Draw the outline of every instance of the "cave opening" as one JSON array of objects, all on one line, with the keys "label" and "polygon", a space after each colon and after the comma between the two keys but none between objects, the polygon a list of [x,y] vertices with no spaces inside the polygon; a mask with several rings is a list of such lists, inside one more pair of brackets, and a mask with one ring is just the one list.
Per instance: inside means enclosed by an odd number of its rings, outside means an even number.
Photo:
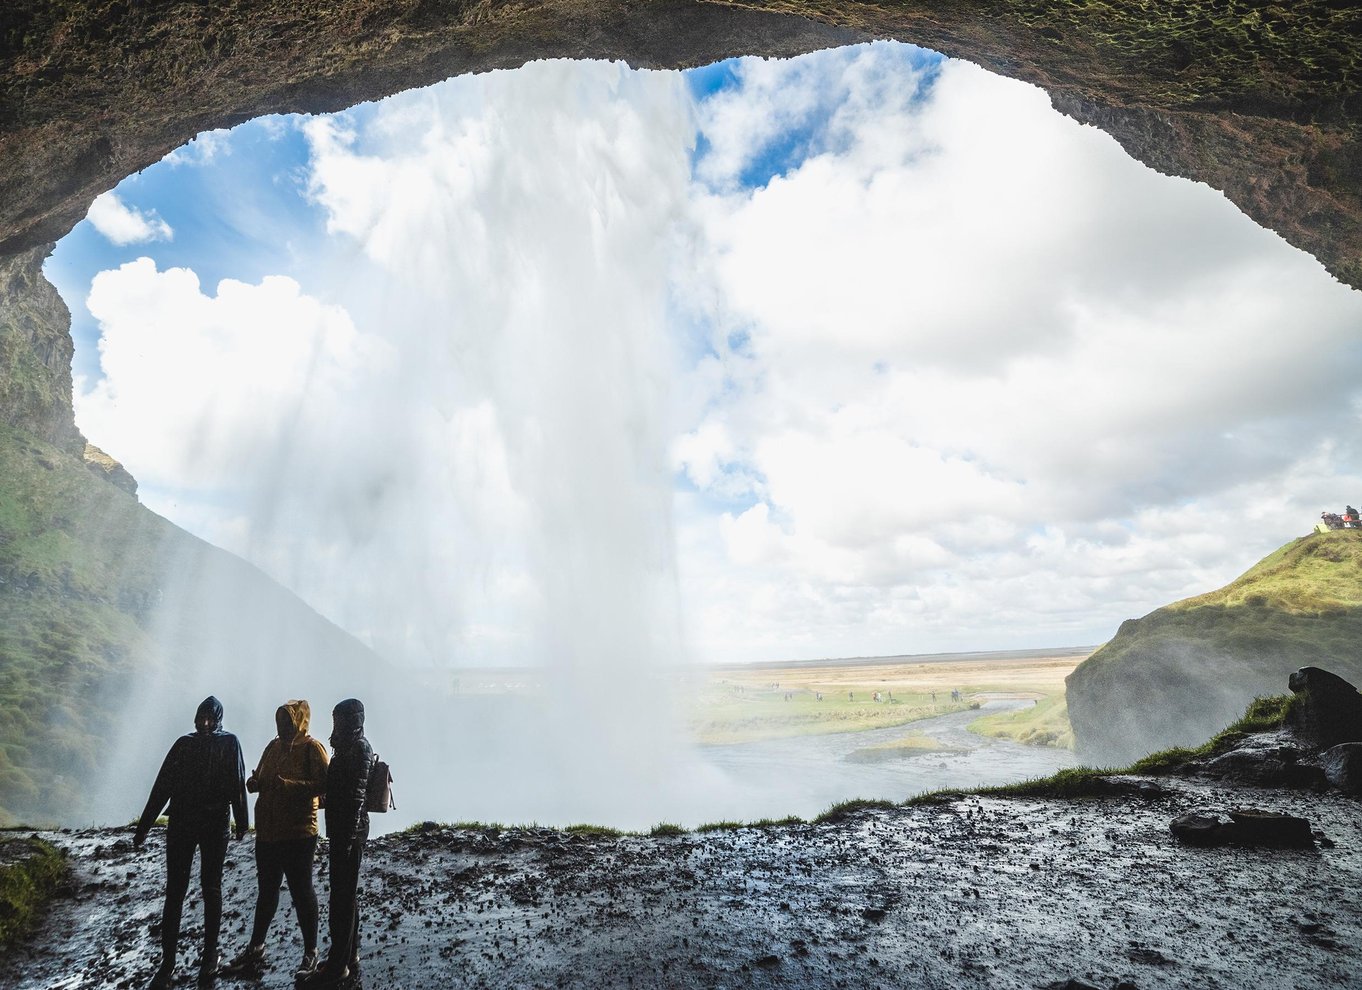
[{"label": "cave opening", "polygon": [[[442,84],[329,116],[268,118],[205,136],[101,198],[45,267],[75,314],[78,425],[137,476],[147,506],[253,562],[377,652],[447,689],[452,667],[560,669],[573,686],[570,718],[535,745],[595,722],[600,752],[624,750],[669,720],[665,671],[688,659],[729,661],[1093,644],[1124,618],[1233,575],[1246,559],[1244,520],[1262,527],[1253,547],[1281,542],[1352,478],[1353,446],[1328,425],[1357,402],[1356,296],[1205,187],[1152,174],[1103,134],[1054,113],[1042,91],[911,46],[882,43],[775,62],[744,58],[676,76],[603,63],[543,63]],[[651,751],[616,776],[633,788],[658,765]],[[788,807],[715,811],[715,818],[791,812]],[[554,820],[531,802],[522,817]]]}]

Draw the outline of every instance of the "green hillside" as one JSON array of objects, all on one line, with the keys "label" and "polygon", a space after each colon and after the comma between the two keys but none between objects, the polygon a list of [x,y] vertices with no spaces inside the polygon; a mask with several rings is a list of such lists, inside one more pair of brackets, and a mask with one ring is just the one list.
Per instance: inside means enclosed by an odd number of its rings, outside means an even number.
[{"label": "green hillside", "polygon": [[374,654],[250,565],[196,539],[140,505],[135,497],[65,449],[0,425],[0,733],[0,820],[55,821],[121,820],[134,813],[139,800],[128,795],[149,785],[146,766],[130,767],[129,750],[154,765],[175,733],[189,730],[193,705],[208,692],[227,700],[229,724],[263,712],[267,726],[274,706],[288,697],[320,696],[324,685],[360,691],[382,668]]},{"label": "green hillside", "polygon": [[0,613],[0,809],[51,818],[77,803],[82,783],[98,769],[97,740],[108,736],[135,661],[151,649],[143,624],[159,585],[156,562],[170,525],[139,505],[133,496],[96,476],[67,451],[0,427]]},{"label": "green hillside", "polygon": [[1303,537],[1280,548],[1224,588],[1160,608],[1141,619],[1124,622],[1114,638],[1075,670],[1067,680],[1068,707],[1079,754],[1091,762],[1123,765],[1149,752],[1175,745],[1197,745],[1234,720],[1255,696],[1281,694],[1291,671],[1306,665],[1322,666],[1358,683],[1362,678],[1362,530],[1343,530]]}]

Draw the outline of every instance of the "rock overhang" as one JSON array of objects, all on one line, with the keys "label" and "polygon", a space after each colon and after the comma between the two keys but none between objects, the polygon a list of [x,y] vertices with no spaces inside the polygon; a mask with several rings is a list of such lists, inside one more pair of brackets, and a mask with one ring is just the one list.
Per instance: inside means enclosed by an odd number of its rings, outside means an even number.
[{"label": "rock overhang", "polygon": [[1284,8],[1245,0],[1212,8],[1193,0],[1158,5],[1112,4],[1095,11],[1065,0],[998,0],[986,4],[848,3],[831,6],[806,0],[733,3],[708,0],[481,0],[477,2],[359,0],[322,9],[285,0],[207,6],[193,2],[131,3],[16,0],[0,18],[0,256],[53,244],[83,217],[93,198],[202,132],[270,113],[331,111],[454,76],[556,57],[620,59],[645,68],[682,68],[743,54],[785,56],[882,37],[921,44],[1044,87],[1060,111],[1110,132],[1135,157],[1159,170],[1210,183],[1257,221],[1314,255],[1342,281],[1362,286],[1362,104],[1351,81],[1362,61],[1362,13],[1310,0]]}]

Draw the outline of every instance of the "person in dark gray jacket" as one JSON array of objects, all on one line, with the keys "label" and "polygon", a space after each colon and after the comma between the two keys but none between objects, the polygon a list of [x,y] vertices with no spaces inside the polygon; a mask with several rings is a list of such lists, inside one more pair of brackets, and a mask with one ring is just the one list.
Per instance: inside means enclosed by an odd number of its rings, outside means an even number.
[{"label": "person in dark gray jacket", "polygon": [[195,731],[176,740],[168,753],[154,783],[134,835],[134,846],[140,849],[157,817],[169,804],[166,846],[166,891],[161,930],[162,962],[150,985],[155,990],[172,985],[184,898],[187,894],[195,851],[199,853],[204,912],[204,944],[198,983],[203,986],[213,983],[220,965],[219,942],[222,907],[222,874],[229,838],[229,814],[234,821],[237,839],[244,837],[249,825],[243,754],[236,736],[222,729],[223,707],[214,696],[201,702],[195,716]]},{"label": "person in dark gray jacket", "polygon": [[359,974],[359,922],[358,885],[364,845],[369,833],[367,802],[368,781],[374,758],[373,750],[364,734],[365,707],[358,699],[346,699],[333,708],[333,730],[330,738],[333,754],[327,769],[325,827],[329,845],[330,892],[329,911],[329,949],[326,961],[301,984],[309,988],[336,986],[343,981],[357,981]]}]

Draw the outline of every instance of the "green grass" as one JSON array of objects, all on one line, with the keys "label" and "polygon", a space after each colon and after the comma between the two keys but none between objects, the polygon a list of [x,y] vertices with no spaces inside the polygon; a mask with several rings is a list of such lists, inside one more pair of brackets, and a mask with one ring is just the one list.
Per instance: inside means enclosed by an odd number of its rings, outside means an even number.
[{"label": "green grass", "polygon": [[[1067,799],[1102,795],[1111,792],[1106,778],[1117,776],[1157,776],[1175,773],[1193,761],[1211,758],[1229,750],[1247,735],[1276,729],[1284,725],[1295,700],[1293,695],[1256,698],[1248,707],[1243,716],[1203,745],[1195,748],[1174,747],[1145,757],[1124,768],[1077,767],[1064,769],[1053,775],[1009,784],[976,789],[968,793],[999,797],[1037,797]],[[910,799],[909,804],[935,804],[946,794],[956,795],[960,791],[930,792]]]},{"label": "green grass", "polygon": [[884,762],[938,753],[962,752],[962,748],[947,745],[921,732],[914,731],[900,738],[883,743],[854,750],[845,757],[851,762],[860,763]]},{"label": "green grass", "polygon": [[667,822],[660,822],[652,827],[648,834],[652,837],[673,837],[686,834],[686,830],[679,824]]},{"label": "green grass", "polygon": [[894,802],[885,800],[853,799],[834,804],[813,819],[813,824],[827,824],[839,822],[850,816],[864,811],[875,810],[891,809],[901,806]]},{"label": "green grass", "polygon": [[1227,751],[1247,735],[1279,728],[1284,724],[1295,702],[1294,695],[1255,698],[1242,717],[1201,746],[1193,748],[1176,747],[1151,754],[1135,762],[1125,772],[1132,774],[1158,775],[1174,772],[1194,760],[1210,758]]},{"label": "green grass", "polygon": [[1066,700],[1062,693],[1039,699],[1035,705],[1015,711],[999,713],[982,717],[970,723],[968,730],[990,738],[1006,739],[1028,745],[1072,750],[1074,746],[1073,730],[1068,718]]},{"label": "green grass", "polygon": [[0,426],[0,607],[0,807],[29,820],[54,821],[83,798],[83,784],[95,771],[102,744],[115,732],[119,704],[139,659],[151,650],[150,639],[137,620],[157,596],[159,551],[171,527],[110,484],[93,476],[76,456]]},{"label": "green grass", "polygon": [[67,874],[68,866],[66,859],[56,847],[36,837],[7,837],[0,840],[0,946],[7,946],[28,931],[35,919]]},{"label": "green grass", "polygon": [[744,822],[731,820],[721,820],[719,821],[704,823],[698,826],[695,831],[700,834],[723,831],[729,831],[741,829],[747,826]]},{"label": "green grass", "polygon": [[580,823],[567,826],[561,830],[568,834],[595,839],[611,839],[620,838],[628,834],[623,831],[611,827],[587,823]]},{"label": "green grass", "polygon": [[[731,685],[709,687],[699,698],[691,722],[692,732],[702,744],[717,745],[802,736],[889,728],[970,708],[970,702],[950,702],[947,694],[939,693],[937,702],[927,692],[895,692],[895,700],[889,701],[881,684],[847,685],[826,689],[820,701],[813,690],[801,688],[788,693],[793,696],[787,701],[783,690]],[[882,692],[882,701],[872,701],[875,690]]]}]

